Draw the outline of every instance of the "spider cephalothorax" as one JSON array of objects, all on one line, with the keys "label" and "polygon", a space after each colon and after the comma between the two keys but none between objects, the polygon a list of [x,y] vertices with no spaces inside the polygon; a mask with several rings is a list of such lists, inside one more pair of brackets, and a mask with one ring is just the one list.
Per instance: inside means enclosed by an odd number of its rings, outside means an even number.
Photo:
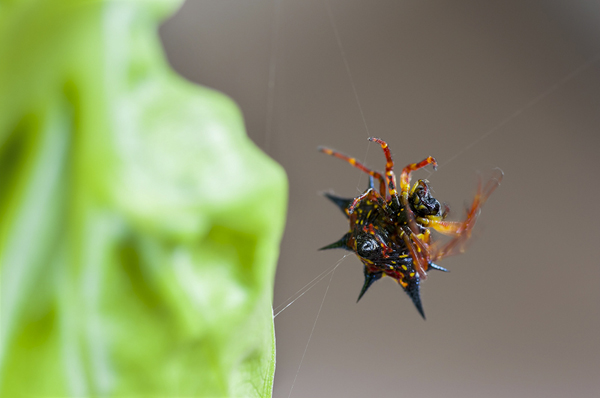
[{"label": "spider cephalothorax", "polygon": [[[409,295],[420,314],[424,317],[419,290],[420,282],[425,279],[429,268],[447,271],[433,262],[445,257],[463,251],[465,243],[470,237],[481,207],[489,196],[499,184],[502,177],[501,173],[484,185],[480,182],[478,190],[463,222],[444,221],[449,209],[433,197],[427,181],[419,180],[411,189],[410,182],[411,173],[430,164],[435,168],[437,164],[434,158],[429,157],[421,162],[408,165],[402,171],[400,179],[400,191],[396,191],[396,179],[393,169],[394,165],[387,144],[383,140],[376,138],[368,138],[381,145],[387,160],[385,176],[366,167],[354,159],[327,148],[319,147],[320,151],[346,161],[355,167],[370,175],[368,189],[355,199],[347,199],[328,194],[324,194],[341,209],[349,220],[350,230],[338,241],[321,249],[341,248],[352,251],[357,255],[364,265],[365,282],[359,295],[358,301],[375,281],[386,275],[396,280]],[[452,238],[443,245],[436,245],[431,239],[430,228]],[[379,180],[379,190],[375,189],[374,180]]]}]

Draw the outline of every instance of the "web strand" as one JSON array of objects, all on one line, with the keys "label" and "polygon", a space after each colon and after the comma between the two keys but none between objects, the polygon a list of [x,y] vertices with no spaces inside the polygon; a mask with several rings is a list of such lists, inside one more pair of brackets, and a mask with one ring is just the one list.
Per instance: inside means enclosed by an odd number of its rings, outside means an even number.
[{"label": "web strand", "polygon": [[600,59],[600,54],[598,54],[592,58],[573,70],[561,79],[534,98],[519,108],[514,112],[502,120],[492,128],[464,147],[449,159],[439,165],[438,167],[446,165],[457,158],[462,155],[480,142],[500,129],[512,121],[523,113],[536,105],[568,82],[587,69]]},{"label": "web strand", "polygon": [[268,86],[267,97],[265,130],[264,143],[264,148],[266,152],[269,152],[274,119],[275,97],[275,87],[277,71],[278,51],[279,36],[281,16],[281,0],[273,0],[273,20],[271,30],[271,37],[269,67],[267,88]]},{"label": "web strand", "polygon": [[[335,270],[349,254],[345,254],[335,265],[324,271],[300,289],[293,295],[288,298],[284,303],[276,307],[274,311],[275,313],[273,317],[276,317],[301,297],[315,286],[323,279],[328,275],[334,272]],[[284,304],[289,301],[291,301],[287,304]]]},{"label": "web strand", "polygon": [[318,320],[319,316],[324,304],[333,276],[334,272],[338,265],[332,270],[330,279],[325,292],[317,314],[310,334],[306,345],[300,362],[296,373],[289,393],[288,398],[291,396],[296,380],[301,368],[304,359],[313,334]]},{"label": "web strand", "polygon": [[356,102],[363,122],[367,137],[371,136],[366,120],[356,87],[349,65],[342,43],[336,23],[332,13],[330,5],[328,0],[324,0],[327,11],[328,17],[334,33],[337,42],[341,57],[342,57],[349,80],[353,90],[354,96]]},{"label": "web strand", "polygon": [[[347,57],[345,53],[336,23],[328,0],[324,0],[325,5],[330,23],[336,39],[342,60],[343,60],[346,72],[353,91],[354,96],[366,133],[368,139],[371,135],[359,97],[349,64]],[[362,192],[360,185],[362,173],[359,176],[357,183],[357,191]],[[363,163],[366,161],[370,146],[370,142],[365,152]]]}]

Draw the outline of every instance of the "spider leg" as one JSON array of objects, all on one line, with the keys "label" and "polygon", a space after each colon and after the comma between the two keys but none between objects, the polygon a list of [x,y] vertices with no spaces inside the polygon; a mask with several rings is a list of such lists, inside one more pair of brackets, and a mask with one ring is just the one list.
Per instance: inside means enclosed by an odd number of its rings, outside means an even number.
[{"label": "spider leg", "polygon": [[437,161],[432,157],[430,156],[424,160],[420,162],[407,165],[403,170],[401,174],[400,181],[400,187],[402,195],[406,194],[408,196],[410,185],[410,180],[412,172],[420,169],[425,167],[430,164],[433,164],[434,170],[437,169]]},{"label": "spider leg", "polygon": [[348,214],[351,215],[360,202],[366,199],[371,201],[377,203],[376,209],[380,214],[386,218],[390,218],[389,209],[387,204],[381,195],[373,188],[369,188],[369,189],[359,196],[353,200],[352,204],[348,208]]},{"label": "spider leg", "polygon": [[396,188],[396,178],[393,169],[394,165],[389,148],[386,142],[378,138],[370,137],[368,141],[379,143],[384,152],[386,159],[386,170],[385,174],[390,198],[394,198],[399,206],[400,203]]},{"label": "spider leg", "polygon": [[479,212],[478,210],[476,214],[469,212],[467,218],[462,222],[457,222],[447,223],[443,226],[439,225],[431,225],[435,230],[447,235],[455,235],[452,239],[441,247],[434,247],[432,251],[433,253],[433,261],[441,260],[442,258],[461,253],[464,251],[466,242],[469,240],[472,234],[472,230],[476,222]]},{"label": "spider leg", "polygon": [[454,236],[452,239],[440,248],[434,249],[433,261],[435,261],[451,255],[463,252],[465,244],[470,238],[480,212],[483,205],[494,191],[500,185],[503,175],[499,170],[499,174],[490,179],[484,186],[480,178],[477,192],[470,207],[467,211],[467,215],[464,221],[460,222],[453,222],[437,220],[430,220],[428,226],[443,234]]},{"label": "spider leg", "polygon": [[369,183],[368,188],[373,189],[374,189],[375,185],[374,187],[374,179],[372,175],[370,175],[369,178]]},{"label": "spider leg", "polygon": [[341,153],[325,147],[319,146],[318,149],[319,151],[331,156],[341,159],[351,164],[351,165],[368,174],[372,177],[378,179],[380,182],[380,191],[381,195],[385,197],[386,193],[385,188],[386,185],[384,177],[379,173],[375,171],[369,169],[359,162],[354,158],[349,157]]},{"label": "spider leg", "polygon": [[404,242],[409,251],[413,261],[413,266],[423,281],[427,278],[426,272],[431,261],[429,251],[427,244],[422,241],[413,232],[408,226],[403,226],[401,234]]}]

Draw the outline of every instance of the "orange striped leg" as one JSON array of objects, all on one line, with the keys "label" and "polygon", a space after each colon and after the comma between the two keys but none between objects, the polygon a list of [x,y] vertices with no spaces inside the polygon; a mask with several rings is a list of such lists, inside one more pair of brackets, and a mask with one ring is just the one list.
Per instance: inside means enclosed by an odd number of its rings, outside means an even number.
[{"label": "orange striped leg", "polygon": [[422,280],[425,280],[427,276],[426,272],[431,261],[427,244],[422,241],[407,227],[403,227],[401,234],[406,246],[408,249],[413,260],[413,265]]},{"label": "orange striped leg", "polygon": [[379,143],[384,152],[386,159],[386,181],[388,186],[388,190],[390,198],[394,198],[398,199],[395,180],[396,180],[393,170],[394,165],[389,148],[386,142],[378,138],[370,137],[368,141]]},{"label": "orange striped leg", "polygon": [[320,146],[318,149],[321,152],[335,157],[343,160],[380,181],[380,192],[381,196],[386,197],[385,185],[385,180],[381,174],[375,171],[366,168],[363,164],[359,162],[354,158],[349,157],[339,152],[330,149],[325,147]]},{"label": "orange striped leg", "polygon": [[480,212],[481,205],[477,204],[475,200],[471,208],[467,213],[467,216],[465,220],[461,222],[447,222],[443,221],[439,222],[435,222],[429,225],[431,227],[442,234],[454,236],[451,240],[441,247],[434,250],[433,261],[438,261],[445,257],[461,253],[464,251],[466,243],[471,238],[472,232]]},{"label": "orange striped leg", "polygon": [[499,185],[502,179],[503,175],[500,170],[497,175],[490,179],[484,186],[481,180],[480,180],[477,192],[470,207],[467,212],[467,216],[463,222],[431,221],[428,226],[441,233],[453,236],[451,240],[439,249],[434,249],[433,262],[445,257],[463,252],[466,243],[470,238],[474,227],[483,205],[494,191]]},{"label": "orange striped leg", "polygon": [[370,188],[361,195],[353,200],[352,204],[348,208],[348,215],[352,215],[356,207],[362,200],[366,199],[378,204],[380,206],[376,206],[377,211],[384,217],[389,220],[388,208],[387,204],[382,196],[374,189]]},{"label": "orange striped leg", "polygon": [[434,170],[437,169],[437,162],[433,157],[429,156],[429,157],[422,161],[417,163],[410,164],[404,168],[401,174],[400,182],[400,186],[402,195],[406,194],[407,196],[410,188],[410,178],[412,172],[427,166],[427,165],[432,164],[434,168]]}]

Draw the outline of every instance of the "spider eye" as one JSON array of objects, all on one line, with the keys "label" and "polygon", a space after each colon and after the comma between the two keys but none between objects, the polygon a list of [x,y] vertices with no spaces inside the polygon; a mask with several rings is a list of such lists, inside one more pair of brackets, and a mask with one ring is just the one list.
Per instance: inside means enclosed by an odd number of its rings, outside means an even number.
[{"label": "spider eye", "polygon": [[375,258],[379,256],[381,251],[376,239],[370,236],[359,236],[356,241],[356,252],[359,256],[367,259],[371,259]]}]

